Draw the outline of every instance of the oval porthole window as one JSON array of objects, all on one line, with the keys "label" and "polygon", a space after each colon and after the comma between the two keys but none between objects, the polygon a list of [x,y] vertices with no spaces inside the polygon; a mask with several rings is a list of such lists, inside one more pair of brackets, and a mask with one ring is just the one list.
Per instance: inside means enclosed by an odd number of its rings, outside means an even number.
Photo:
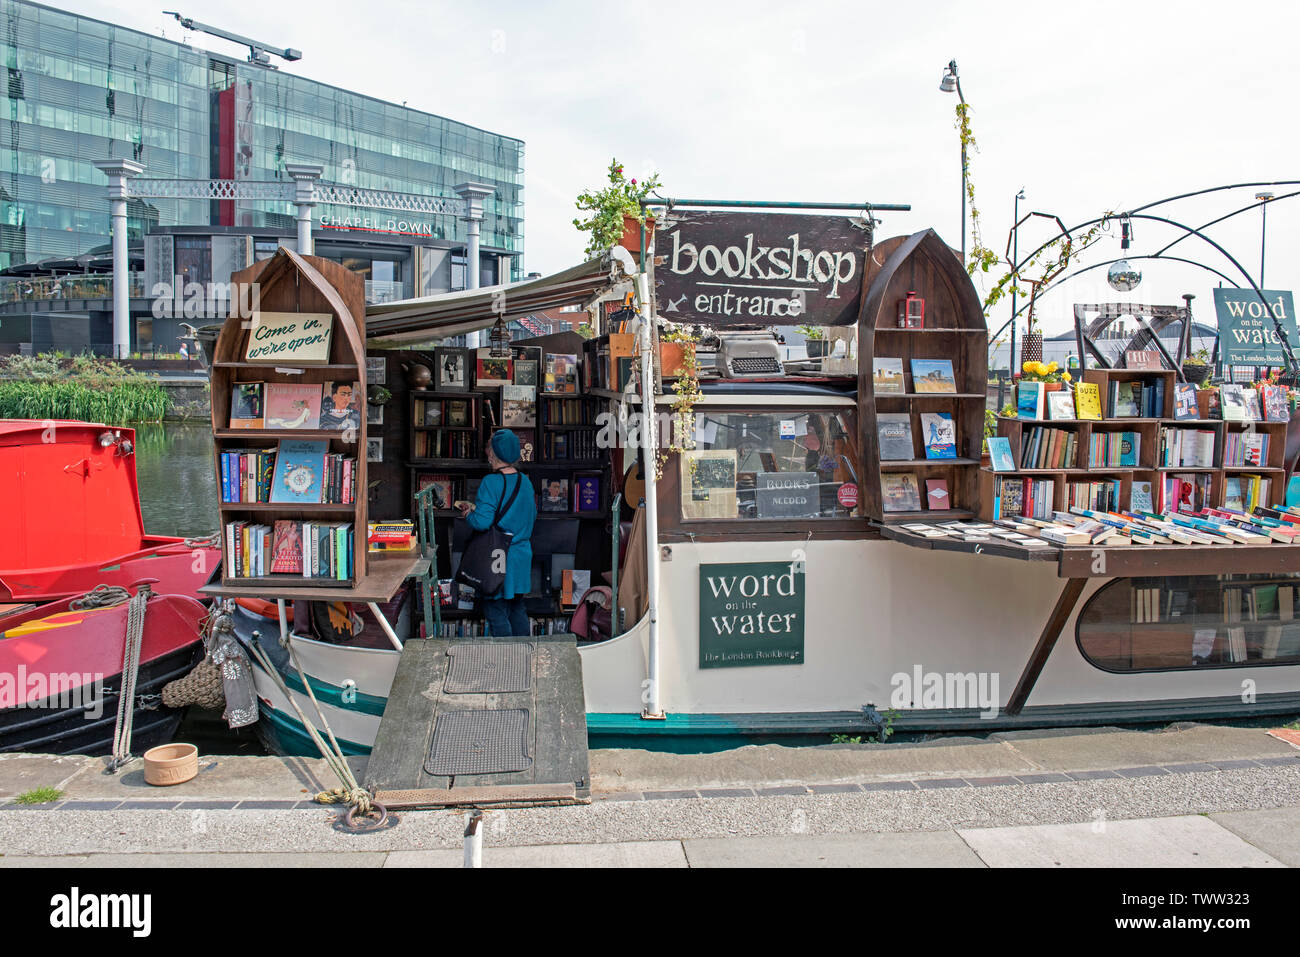
[{"label": "oval porthole window", "polygon": [[1099,669],[1118,673],[1300,664],[1300,575],[1252,575],[1217,575],[1120,579],[1103,586],[1087,602],[1077,618],[1076,641],[1085,659]]}]

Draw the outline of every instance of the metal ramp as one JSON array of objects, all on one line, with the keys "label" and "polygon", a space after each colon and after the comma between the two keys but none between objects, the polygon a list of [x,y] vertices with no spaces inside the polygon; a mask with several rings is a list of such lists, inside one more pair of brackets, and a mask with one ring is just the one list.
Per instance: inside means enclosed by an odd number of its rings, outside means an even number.
[{"label": "metal ramp", "polygon": [[549,635],[530,638],[414,639],[406,641],[363,781],[386,808],[473,806],[498,807],[584,803],[591,799],[581,664],[574,635]]}]

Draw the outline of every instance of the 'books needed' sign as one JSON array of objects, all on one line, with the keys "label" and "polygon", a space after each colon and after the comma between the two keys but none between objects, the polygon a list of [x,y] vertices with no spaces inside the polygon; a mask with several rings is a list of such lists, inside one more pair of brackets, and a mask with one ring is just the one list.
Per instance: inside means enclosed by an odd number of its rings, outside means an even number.
[{"label": "'books needed' sign", "polygon": [[[1213,292],[1220,334],[1221,361],[1226,365],[1250,365],[1263,366],[1284,364],[1284,355],[1276,327],[1259,295],[1249,289],[1215,288]],[[1293,350],[1300,349],[1297,339],[1297,325],[1291,291],[1263,290],[1263,294],[1273,314],[1279,321]]]},{"label": "'books needed' sign", "polygon": [[655,237],[655,280],[660,315],[676,322],[702,322],[716,327],[743,324],[774,325],[851,325],[857,318],[869,233],[845,216],[813,216],[763,213],[674,211],[661,221]]},{"label": "'books needed' sign", "polygon": [[768,562],[700,565],[700,581],[699,668],[802,664],[804,660],[805,575],[801,563]]},{"label": "'books needed' sign", "polygon": [[294,313],[261,311],[255,314],[249,332],[245,361],[258,363],[291,365],[302,364],[328,364],[333,315],[329,313]]}]

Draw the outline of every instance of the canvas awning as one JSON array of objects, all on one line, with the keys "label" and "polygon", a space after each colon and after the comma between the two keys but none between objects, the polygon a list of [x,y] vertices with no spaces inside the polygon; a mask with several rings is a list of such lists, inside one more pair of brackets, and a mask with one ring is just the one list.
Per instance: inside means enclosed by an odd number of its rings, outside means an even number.
[{"label": "canvas awning", "polygon": [[379,347],[467,333],[489,327],[500,317],[508,319],[566,305],[585,304],[617,284],[631,280],[633,265],[631,257],[619,249],[550,276],[433,296],[371,305],[366,309],[366,332],[368,343]]}]

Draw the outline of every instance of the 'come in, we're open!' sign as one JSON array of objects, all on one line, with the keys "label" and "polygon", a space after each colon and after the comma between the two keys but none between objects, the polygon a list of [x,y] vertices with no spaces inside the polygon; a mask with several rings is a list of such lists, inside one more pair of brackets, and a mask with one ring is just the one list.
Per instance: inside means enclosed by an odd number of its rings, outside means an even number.
[{"label": "'come in, we're open!' sign", "polygon": [[301,313],[261,311],[254,314],[250,324],[245,360],[254,363],[297,365],[328,364],[329,354],[333,317],[332,313]]}]

